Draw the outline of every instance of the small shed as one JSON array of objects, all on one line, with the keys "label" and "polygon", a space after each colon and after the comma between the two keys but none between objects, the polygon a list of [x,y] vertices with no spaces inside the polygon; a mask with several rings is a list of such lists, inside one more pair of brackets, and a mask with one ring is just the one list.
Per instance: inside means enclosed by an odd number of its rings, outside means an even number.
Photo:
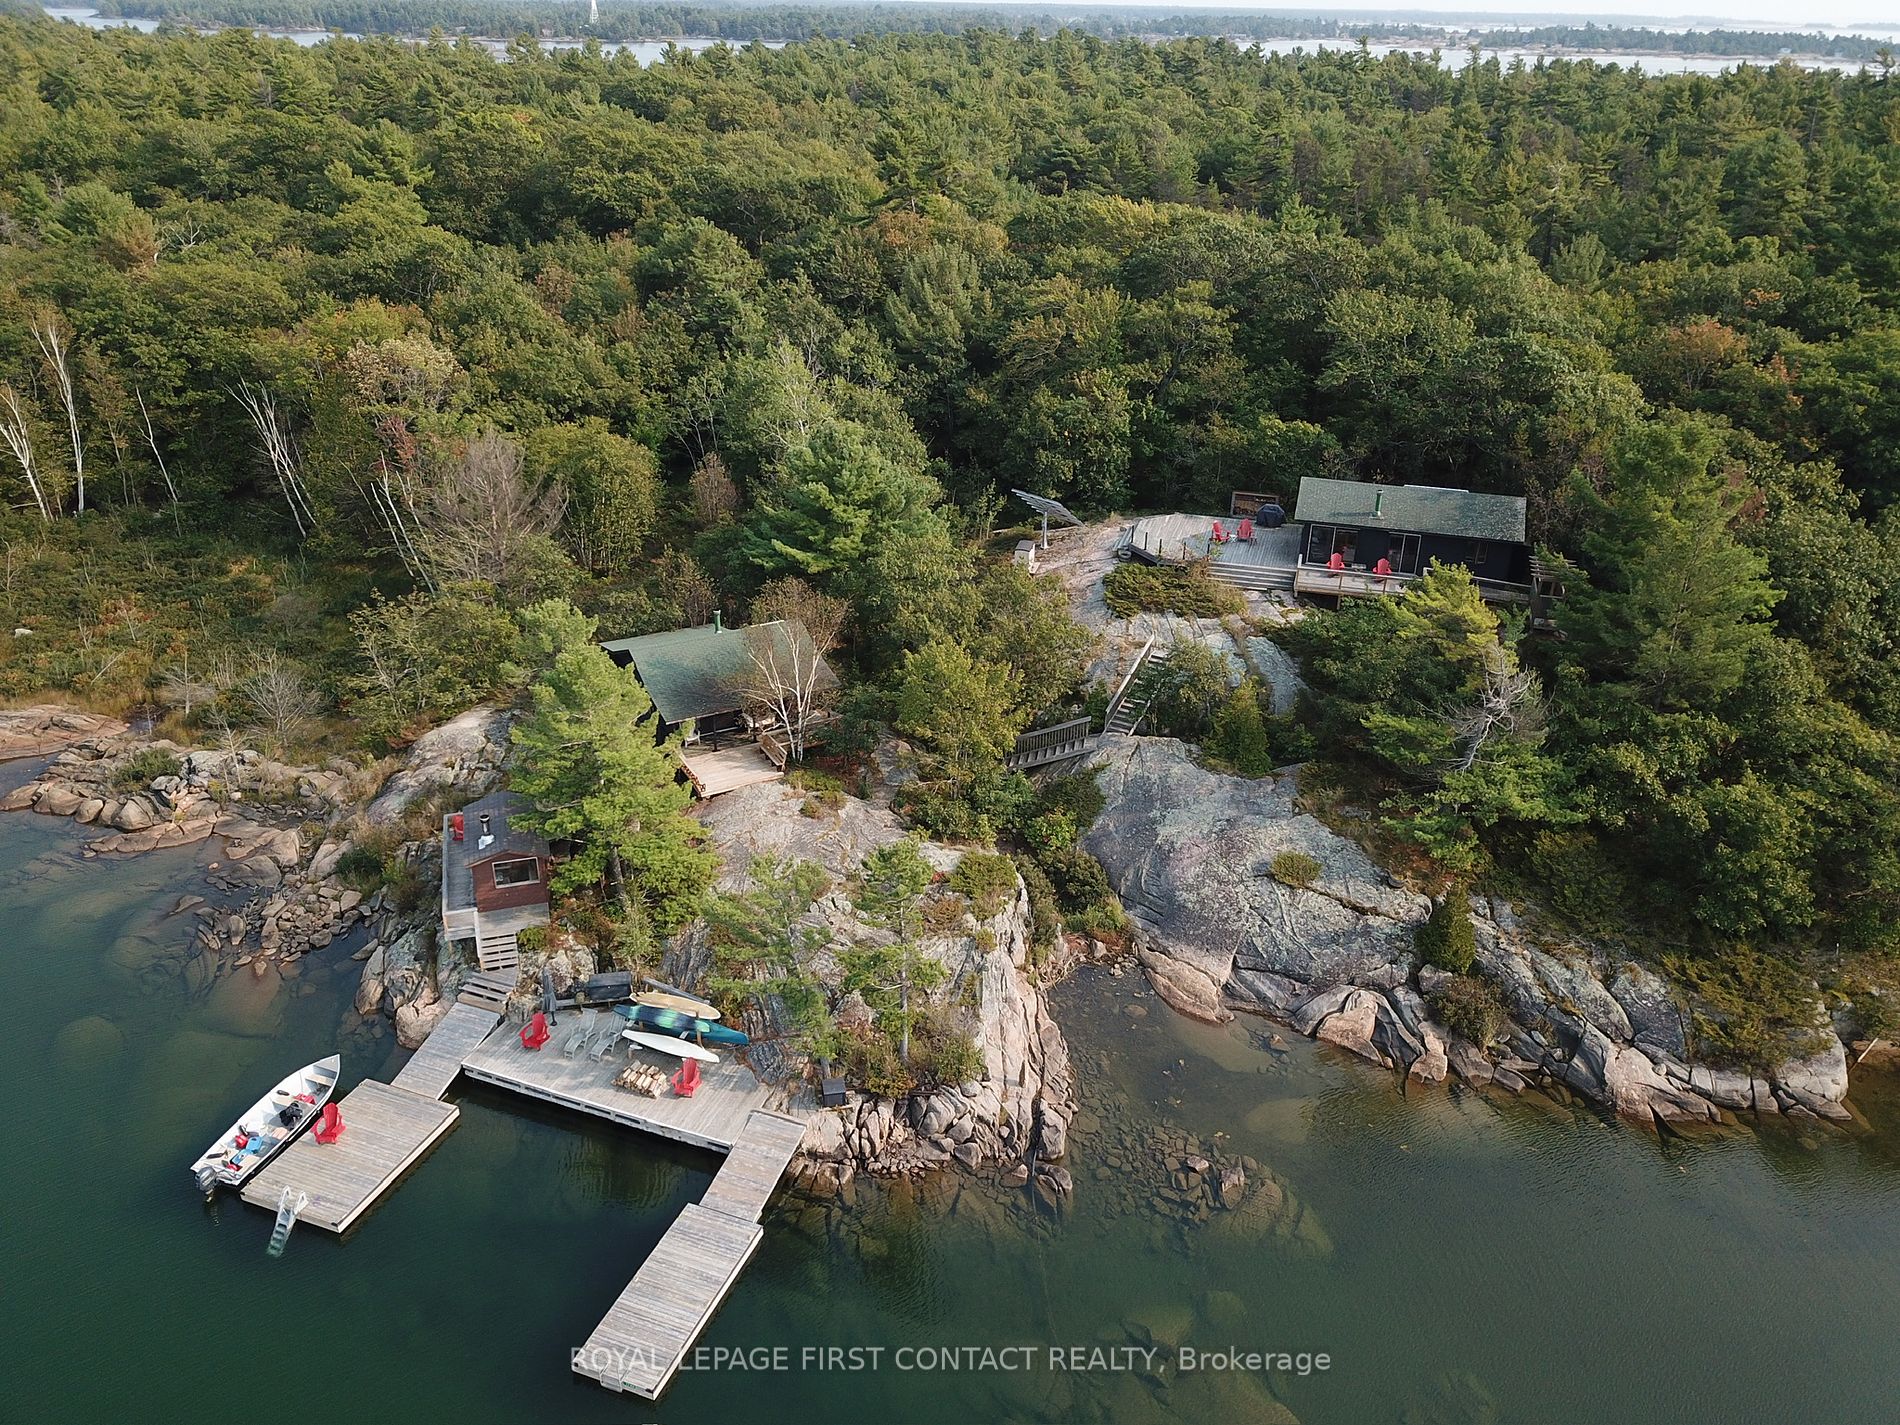
[{"label": "small shed", "polygon": [[479,964],[485,970],[513,969],[518,956],[517,934],[523,929],[550,923],[550,847],[544,836],[520,823],[530,804],[516,793],[497,791],[442,819],[442,925],[446,940],[474,940]]}]

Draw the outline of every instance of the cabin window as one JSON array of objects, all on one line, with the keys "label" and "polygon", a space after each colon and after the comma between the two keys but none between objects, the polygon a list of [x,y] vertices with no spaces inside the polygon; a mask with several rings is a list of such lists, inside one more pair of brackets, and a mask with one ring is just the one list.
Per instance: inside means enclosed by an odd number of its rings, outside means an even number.
[{"label": "cabin window", "polygon": [[533,884],[539,882],[539,862],[534,858],[498,862],[493,866],[494,883],[499,888]]}]

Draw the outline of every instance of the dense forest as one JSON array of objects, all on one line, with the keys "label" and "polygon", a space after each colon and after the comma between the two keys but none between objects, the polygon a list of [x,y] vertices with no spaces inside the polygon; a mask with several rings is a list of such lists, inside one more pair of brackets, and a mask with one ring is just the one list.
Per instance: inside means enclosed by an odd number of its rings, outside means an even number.
[{"label": "dense forest", "polygon": [[1293,637],[1315,692],[1292,721],[1205,704],[1234,763],[1309,756],[1430,879],[1526,879],[1576,924],[1646,935],[1715,1008],[1737,1061],[1799,1028],[1802,974],[1852,995],[1885,982],[1900,908],[1900,92],[1889,79],[1774,68],[1659,79],[1586,63],[1450,71],[1408,56],[1259,57],[1224,41],[892,34],[666,60],[382,40],[302,48],[234,33],[149,36],[0,20],[0,474],[7,492],[0,692],[166,703],[179,715],[379,752],[474,699],[510,689],[588,639],[789,610],[837,629],[848,737],[889,722],[934,759],[913,814],[937,832],[980,839],[1022,828],[1075,910],[1102,900],[1072,842],[1086,792],[1037,799],[999,764],[1016,730],[1075,701],[1086,642],[1059,594],[989,553],[1003,488],[1022,485],[1092,511],[1223,509],[1231,488],[1288,490],[1314,472],[1526,495],[1535,540],[1574,569],[1556,637],[1526,636],[1447,573],[1406,597],[1310,618]]}]

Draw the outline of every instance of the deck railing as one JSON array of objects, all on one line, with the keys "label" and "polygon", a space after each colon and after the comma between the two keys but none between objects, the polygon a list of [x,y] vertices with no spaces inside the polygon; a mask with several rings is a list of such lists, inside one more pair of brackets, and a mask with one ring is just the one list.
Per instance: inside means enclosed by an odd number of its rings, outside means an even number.
[{"label": "deck railing", "polygon": [[1092,747],[1095,740],[1092,719],[1086,716],[1022,734],[1005,760],[1011,770],[1021,770],[1082,755]]},{"label": "deck railing", "polygon": [[[1396,593],[1423,576],[1398,572],[1382,575],[1363,570],[1336,570],[1303,561],[1297,566],[1295,580],[1296,592],[1311,594],[1359,595]],[[1483,597],[1497,602],[1518,603],[1530,602],[1533,586],[1475,576],[1472,576]]]}]

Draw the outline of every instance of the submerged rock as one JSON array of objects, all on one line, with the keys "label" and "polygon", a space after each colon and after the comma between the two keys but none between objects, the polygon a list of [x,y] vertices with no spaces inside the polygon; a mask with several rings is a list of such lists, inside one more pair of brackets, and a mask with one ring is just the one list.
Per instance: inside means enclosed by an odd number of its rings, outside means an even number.
[{"label": "submerged rock", "polygon": [[64,1026],[55,1037],[53,1048],[55,1056],[63,1067],[74,1070],[98,1067],[117,1058],[125,1048],[125,1035],[116,1024],[101,1016],[93,1015],[76,1020]]}]

